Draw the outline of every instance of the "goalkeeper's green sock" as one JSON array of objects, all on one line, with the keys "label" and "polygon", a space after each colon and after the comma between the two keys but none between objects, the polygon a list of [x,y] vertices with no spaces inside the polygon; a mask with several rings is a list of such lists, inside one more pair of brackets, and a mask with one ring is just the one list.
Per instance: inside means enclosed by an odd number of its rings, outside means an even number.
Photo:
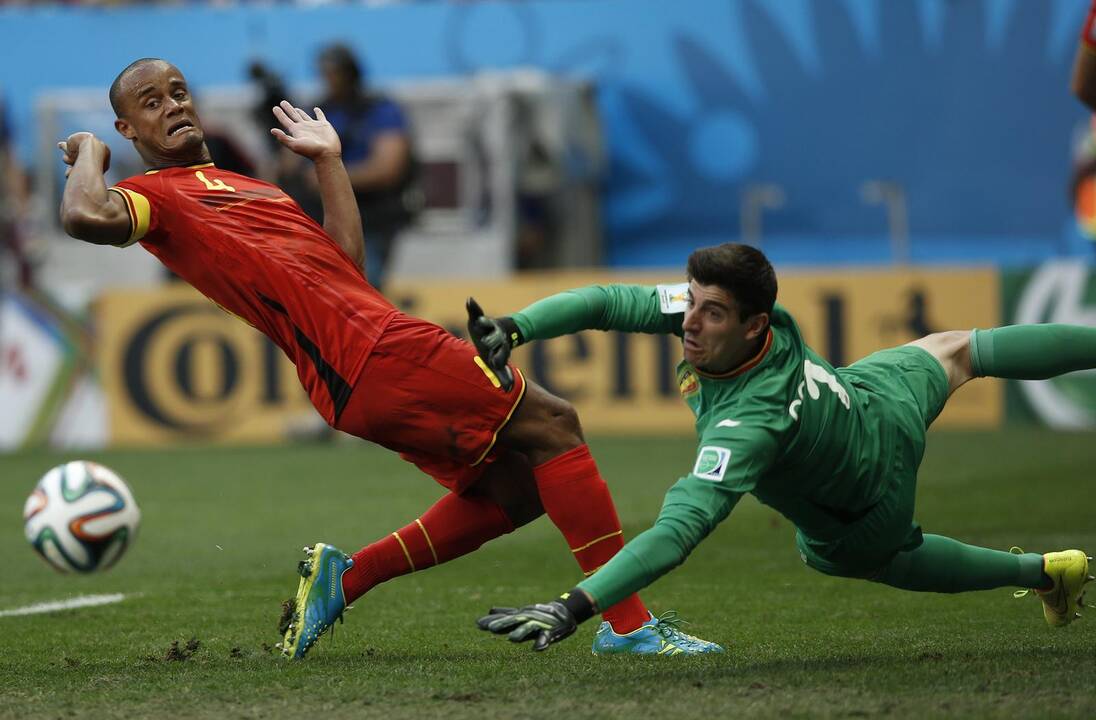
[{"label": "goalkeeper's green sock", "polygon": [[1035,380],[1051,378],[1068,372],[1096,368],[1096,328],[1062,324],[1034,324],[1010,326],[985,330],[976,330],[971,333],[970,346],[971,365],[975,376]]},{"label": "goalkeeper's green sock", "polygon": [[1017,554],[968,545],[944,536],[925,534],[923,543],[914,550],[899,552],[874,580],[901,589],[922,592],[954,593],[1003,587],[1045,588],[1050,580],[1043,574],[1043,556],[1035,553]]}]

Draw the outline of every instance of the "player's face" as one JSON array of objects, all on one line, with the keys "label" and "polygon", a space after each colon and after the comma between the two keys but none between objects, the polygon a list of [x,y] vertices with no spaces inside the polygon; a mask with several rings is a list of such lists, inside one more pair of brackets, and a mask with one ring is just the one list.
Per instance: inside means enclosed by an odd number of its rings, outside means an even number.
[{"label": "player's face", "polygon": [[717,285],[703,285],[691,279],[689,287],[688,305],[683,322],[684,338],[684,358],[699,370],[714,374],[728,372],[749,359],[755,349],[756,341],[767,326],[768,319],[766,314],[752,315],[741,321],[737,302],[729,292]]},{"label": "player's face", "polygon": [[124,137],[133,141],[140,154],[147,160],[170,162],[184,162],[198,158],[203,154],[204,133],[184,77],[178,69],[168,63],[154,62],[139,67],[123,79],[123,115],[114,125]]}]

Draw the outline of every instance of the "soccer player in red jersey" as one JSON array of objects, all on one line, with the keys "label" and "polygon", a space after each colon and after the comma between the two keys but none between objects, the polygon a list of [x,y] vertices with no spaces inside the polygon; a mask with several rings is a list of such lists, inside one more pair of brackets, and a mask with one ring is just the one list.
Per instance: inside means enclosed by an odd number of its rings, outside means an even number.
[{"label": "soccer player in red jersey", "polygon": [[[412,523],[359,550],[352,558],[322,542],[309,549],[296,599],[285,620],[284,653],[300,658],[348,605],[380,582],[456,558],[546,513],[564,535],[584,573],[591,574],[623,546],[621,528],[608,490],[585,443],[575,410],[508,367],[499,375],[490,370],[470,345],[433,324],[401,313],[363,279],[364,244],[360,216],[341,156],[340,140],[318,107],[314,118],[285,102],[272,110],[282,127],[271,131],[284,146],[314,162],[324,209],[324,227],[314,222],[279,187],[215,167],[205,145],[203,132],[182,72],[166,61],[145,57],[121,71],[109,90],[118,132],[132,142],[150,170],[108,188],[103,177],[109,165],[109,147],[88,132],[75,133],[59,144],[69,171],[60,211],[66,233],[94,244],[124,246],[139,242],[168,268],[226,310],[268,335],[292,360],[313,404],[331,426],[395,450],[451,491]],[[616,635],[660,630],[635,594],[603,614]]]}]

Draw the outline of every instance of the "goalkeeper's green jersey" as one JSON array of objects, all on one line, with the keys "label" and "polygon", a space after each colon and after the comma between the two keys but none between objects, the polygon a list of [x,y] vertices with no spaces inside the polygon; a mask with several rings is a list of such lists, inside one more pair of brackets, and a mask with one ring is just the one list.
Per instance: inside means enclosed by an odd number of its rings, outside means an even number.
[{"label": "goalkeeper's green jersey", "polygon": [[[726,375],[707,375],[683,360],[676,370],[681,395],[695,415],[698,446],[693,468],[671,489],[655,527],[635,539],[600,571],[580,585],[606,607],[672,568],[729,513],[740,497],[748,492],[784,515],[808,536],[823,541],[838,537],[883,495],[887,484],[886,460],[893,451],[895,434],[882,416],[884,409],[880,396],[856,387],[805,344],[795,320],[781,305],[774,308],[769,331],[757,355]],[[617,285],[587,287],[546,298],[513,315],[525,342],[590,329],[681,335],[688,285],[654,287]]]}]

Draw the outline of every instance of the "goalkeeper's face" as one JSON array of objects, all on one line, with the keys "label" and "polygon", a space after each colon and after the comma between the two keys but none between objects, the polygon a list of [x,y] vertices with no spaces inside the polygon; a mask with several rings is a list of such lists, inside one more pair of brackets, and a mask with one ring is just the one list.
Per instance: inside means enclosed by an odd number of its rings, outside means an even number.
[{"label": "goalkeeper's face", "polygon": [[690,283],[688,305],[683,322],[685,359],[699,370],[712,374],[722,374],[733,370],[749,360],[757,351],[758,342],[768,327],[768,315],[763,313],[741,319],[738,304],[732,294],[717,285],[703,285],[692,279]]}]

